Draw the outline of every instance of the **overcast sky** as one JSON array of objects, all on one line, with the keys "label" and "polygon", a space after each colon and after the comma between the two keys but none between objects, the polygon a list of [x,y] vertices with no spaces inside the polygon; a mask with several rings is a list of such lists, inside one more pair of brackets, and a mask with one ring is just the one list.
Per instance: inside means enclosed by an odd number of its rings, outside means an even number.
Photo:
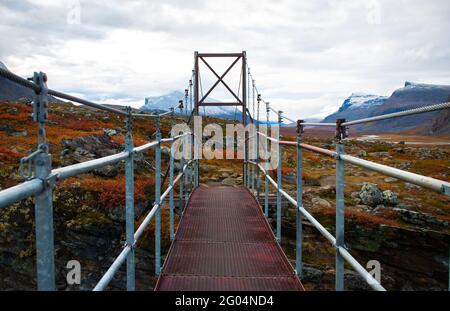
[{"label": "overcast sky", "polygon": [[[261,93],[274,107],[282,109],[292,118],[324,116],[336,110],[345,98],[354,92],[388,95],[408,81],[441,84],[450,84],[450,0],[365,0],[357,0],[219,1],[209,0],[117,1],[0,0],[0,60],[12,71],[28,77],[33,71],[45,71],[49,77],[49,87],[103,103],[117,103],[141,106],[146,96],[160,95],[176,90],[184,91],[191,73],[194,51],[209,52],[234,52],[247,51],[249,65]],[[205,74],[203,89],[211,82]],[[236,78],[229,76],[230,86],[236,84]],[[222,100],[220,91],[215,97]]]}]

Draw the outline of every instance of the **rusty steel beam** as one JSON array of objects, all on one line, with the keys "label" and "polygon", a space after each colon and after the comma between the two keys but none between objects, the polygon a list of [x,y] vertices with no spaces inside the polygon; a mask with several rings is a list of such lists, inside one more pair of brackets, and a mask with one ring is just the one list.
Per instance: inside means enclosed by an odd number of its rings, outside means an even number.
[{"label": "rusty steel beam", "polygon": [[243,56],[243,53],[198,53],[198,57],[236,57]]},{"label": "rusty steel beam", "polygon": [[223,76],[219,76],[216,72],[203,57],[199,57],[203,62],[211,71],[217,78],[218,79],[202,98],[199,103],[205,102],[204,101],[220,82],[224,85],[227,89],[236,99],[241,104],[243,103],[242,102],[237,95],[233,92],[229,86],[225,83],[224,78],[234,66],[241,58],[241,56],[240,56],[235,59],[235,60],[227,69],[222,75]]}]

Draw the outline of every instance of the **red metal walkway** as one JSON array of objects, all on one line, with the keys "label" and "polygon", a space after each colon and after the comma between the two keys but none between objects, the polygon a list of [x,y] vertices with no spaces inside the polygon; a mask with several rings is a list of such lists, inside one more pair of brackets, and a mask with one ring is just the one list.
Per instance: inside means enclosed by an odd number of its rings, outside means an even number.
[{"label": "red metal walkway", "polygon": [[166,291],[296,291],[303,290],[303,286],[295,275],[293,269],[276,240],[261,210],[252,194],[242,187],[238,188],[230,187],[199,187],[192,194],[164,264],[161,275],[156,286],[155,290]]}]

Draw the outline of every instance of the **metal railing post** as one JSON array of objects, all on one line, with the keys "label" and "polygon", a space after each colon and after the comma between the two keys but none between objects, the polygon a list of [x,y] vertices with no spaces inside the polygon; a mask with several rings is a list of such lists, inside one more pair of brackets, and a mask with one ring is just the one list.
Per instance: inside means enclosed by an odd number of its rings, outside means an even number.
[{"label": "metal railing post", "polygon": [[[251,163],[251,170],[250,174],[251,186],[252,194],[254,194],[255,188],[255,167],[253,163]],[[252,140],[251,145],[252,143],[251,153],[252,157],[252,161],[254,161],[254,144]]]},{"label": "metal railing post", "polygon": [[127,291],[135,291],[135,260],[134,237],[134,161],[133,151],[134,147],[132,133],[132,112],[131,107],[127,107],[127,111],[126,128],[127,132],[125,138],[125,150],[130,153],[125,162],[126,195],[126,244],[130,246],[131,250],[127,257]]},{"label": "metal railing post", "polygon": [[250,153],[250,133],[248,133],[248,137],[249,139],[247,142],[247,150],[246,148],[247,154],[247,174],[246,172],[247,180],[247,188],[250,189],[251,189],[251,165],[250,160],[251,162]]},{"label": "metal railing post", "polygon": [[339,251],[339,247],[345,248],[345,241],[344,236],[345,232],[344,227],[345,222],[344,207],[345,209],[344,200],[344,162],[339,156],[344,153],[343,139],[346,138],[345,126],[340,125],[346,121],[338,118],[336,128],[336,154],[337,152],[336,161],[336,225],[336,266],[335,285],[336,291],[344,291],[344,260]]},{"label": "metal railing post", "polygon": [[[302,176],[303,172],[303,166],[302,161],[303,157],[303,153],[301,145],[303,141],[303,132],[302,119],[297,122],[297,173],[296,171],[297,178],[296,182],[297,186],[297,190],[296,195],[297,206],[303,206],[302,200],[303,188],[303,180]],[[303,216],[299,209],[300,208],[296,208],[296,270],[297,274],[300,278],[303,277],[302,247],[303,239],[303,228],[302,226]]]},{"label": "metal railing post", "polygon": [[260,177],[260,171],[259,167],[260,161],[260,137],[258,133],[260,130],[260,126],[259,117],[261,96],[259,93],[257,96],[257,125],[256,142],[257,148],[256,153],[257,151],[256,161],[257,165],[256,170],[256,178],[257,178],[256,182],[257,192],[256,196],[258,204],[260,204],[260,182],[261,184]]},{"label": "metal railing post", "polygon": [[195,163],[194,170],[194,181],[195,187],[198,187],[199,185],[199,149],[198,151],[199,144],[197,135],[193,134],[194,138],[194,165]]},{"label": "metal railing post", "polygon": [[[269,180],[267,175],[269,174],[270,164],[270,157],[268,157],[269,153],[269,141],[267,136],[265,139],[265,144],[266,160],[266,164],[265,169],[266,167],[265,184],[265,199],[264,212],[267,219],[269,215],[269,203],[268,199],[269,189]],[[270,128],[269,117],[270,110],[269,106],[269,102],[266,102],[267,125],[267,135],[271,135],[269,133]]]},{"label": "metal railing post", "polygon": [[[172,142],[170,150],[170,154],[169,173],[169,186],[171,189],[169,195],[169,202],[170,234],[170,240],[174,241],[174,188],[173,190],[174,172],[174,142]],[[172,131],[172,137],[174,136]]]},{"label": "metal railing post", "polygon": [[[243,177],[244,187],[246,187],[248,186],[247,177],[247,165],[248,165],[247,161],[248,161],[247,155],[247,151],[246,144],[247,146],[246,137],[246,133],[244,129],[244,147],[243,145],[244,151],[243,169]],[[245,107],[244,108],[245,110]]]},{"label": "metal railing post", "polygon": [[[251,184],[252,194],[254,194],[255,190],[255,166],[252,162],[251,169]],[[252,95],[253,113],[252,117],[253,121],[253,125],[254,127],[255,111],[255,91],[254,84],[255,82],[252,78]],[[255,161],[255,145],[254,141],[255,137],[252,137],[251,141],[252,161]],[[249,72],[249,81],[251,77],[250,74],[250,70]],[[254,135],[254,133],[251,134]]]},{"label": "metal railing post", "polygon": [[[185,201],[184,199],[185,204],[187,204],[189,196],[189,169],[189,165],[187,165],[185,174],[183,177],[185,180],[185,193],[184,191],[185,197]],[[186,158],[186,164],[190,163],[189,162],[189,154],[188,156],[189,148],[189,141],[188,136],[186,136],[182,139],[185,141],[186,155],[185,160]]]},{"label": "metal railing post", "polygon": [[[182,214],[184,210],[183,204],[184,198],[184,193],[183,180],[184,176],[182,176],[179,181],[180,185],[179,186],[179,208],[180,214]],[[183,144],[183,151],[181,152],[180,165],[180,173],[183,173],[184,161],[184,157],[185,147]]]},{"label": "metal railing post", "polygon": [[278,155],[277,176],[277,199],[276,222],[276,236],[277,240],[281,245],[281,192],[280,192],[282,185],[282,145],[283,144],[279,143],[280,139],[280,134],[279,132],[281,127],[282,119],[282,111],[278,111],[278,123],[279,127],[278,136],[278,143],[277,141],[278,146],[278,150],[277,157]]},{"label": "metal railing post", "polygon": [[158,275],[160,274],[161,266],[161,245],[160,247],[161,239],[161,205],[160,199],[161,191],[161,186],[160,182],[161,176],[161,143],[160,120],[159,116],[156,120],[156,137],[158,144],[155,150],[155,167],[156,165],[155,174],[155,203],[158,207],[155,216],[155,274]]},{"label": "metal railing post", "polygon": [[187,89],[185,89],[185,98],[184,102],[185,106],[185,114],[187,117],[188,113],[188,102],[189,90]]},{"label": "metal railing post", "polygon": [[[195,187],[194,181],[195,175],[195,162],[191,163],[191,173],[190,177],[191,189],[193,190]],[[191,143],[191,148],[194,148],[194,144],[193,133],[190,137],[191,138],[190,145]],[[192,160],[193,158],[194,150],[192,150],[191,154]]]},{"label": "metal railing post", "polygon": [[37,286],[39,291],[51,291],[55,290],[55,275],[54,252],[53,206],[52,205],[52,188],[55,181],[51,173],[51,156],[48,152],[48,145],[46,139],[46,133],[44,125],[48,116],[48,89],[46,83],[47,77],[43,72],[37,73],[35,72],[33,78],[34,83],[40,86],[40,92],[35,97],[33,119],[38,122],[38,150],[34,157],[35,167],[35,177],[44,181],[44,187],[43,191],[35,196],[35,221],[36,243],[37,279]]}]

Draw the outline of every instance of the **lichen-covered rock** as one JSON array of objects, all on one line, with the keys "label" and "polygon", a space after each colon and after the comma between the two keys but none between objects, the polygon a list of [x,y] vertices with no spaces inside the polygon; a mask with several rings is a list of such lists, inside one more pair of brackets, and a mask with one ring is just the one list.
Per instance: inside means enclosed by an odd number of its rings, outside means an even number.
[{"label": "lichen-covered rock", "polygon": [[305,179],[304,177],[304,184],[307,186],[312,186],[319,187],[321,184],[319,180],[315,178],[310,177],[306,177]]},{"label": "lichen-covered rock", "polygon": [[161,149],[161,156],[165,158],[170,158],[170,151],[171,151],[169,147],[165,146],[162,146]]},{"label": "lichen-covered rock", "polygon": [[200,173],[209,173],[213,172],[217,170],[217,166],[211,165],[200,165],[199,167]]},{"label": "lichen-covered rock", "polygon": [[104,134],[105,134],[111,137],[117,135],[118,135],[118,131],[114,129],[104,128],[106,129],[103,129]]},{"label": "lichen-covered rock", "polygon": [[388,177],[384,179],[384,182],[389,183],[397,182],[399,180],[397,179],[392,177]]},{"label": "lichen-covered rock", "polygon": [[12,133],[11,135],[17,137],[26,137],[28,135],[28,131],[24,130],[22,131],[20,131]]},{"label": "lichen-covered rock", "polygon": [[364,183],[359,194],[361,200],[363,204],[373,207],[375,207],[383,203],[383,194],[376,184],[370,183]]},{"label": "lichen-covered rock", "polygon": [[399,213],[403,221],[413,224],[422,226],[425,225],[438,226],[448,228],[449,226],[449,222],[447,221],[441,220],[437,218],[430,214],[418,212],[413,211],[401,208],[395,208],[394,210]]},{"label": "lichen-covered rock", "polygon": [[121,151],[120,145],[113,141],[108,134],[104,133],[103,135],[96,134],[83,136],[71,139],[63,139],[62,141],[64,149],[61,155],[61,159],[64,163],[66,165],[78,163],[115,154]]},{"label": "lichen-covered rock", "polygon": [[385,190],[383,193],[383,203],[388,206],[396,206],[398,203],[398,197],[397,193],[393,192],[390,190]]},{"label": "lichen-covered rock", "polygon": [[94,170],[93,173],[98,176],[112,178],[118,175],[118,169],[116,166],[112,165],[108,165],[101,168]]},{"label": "lichen-covered rock", "polygon": [[366,151],[364,150],[360,150],[358,153],[358,157],[363,158],[367,157],[368,155]]},{"label": "lichen-covered rock", "polygon": [[283,182],[288,183],[292,183],[292,184],[296,183],[297,178],[296,174],[291,172],[291,173],[286,174],[282,176],[283,180]]},{"label": "lichen-covered rock", "polygon": [[226,178],[222,181],[222,185],[227,186],[236,186],[238,184],[235,178],[229,177],[227,178]]},{"label": "lichen-covered rock", "polygon": [[321,198],[315,197],[311,199],[312,203],[315,207],[330,208],[331,208],[331,204],[326,200]]}]

